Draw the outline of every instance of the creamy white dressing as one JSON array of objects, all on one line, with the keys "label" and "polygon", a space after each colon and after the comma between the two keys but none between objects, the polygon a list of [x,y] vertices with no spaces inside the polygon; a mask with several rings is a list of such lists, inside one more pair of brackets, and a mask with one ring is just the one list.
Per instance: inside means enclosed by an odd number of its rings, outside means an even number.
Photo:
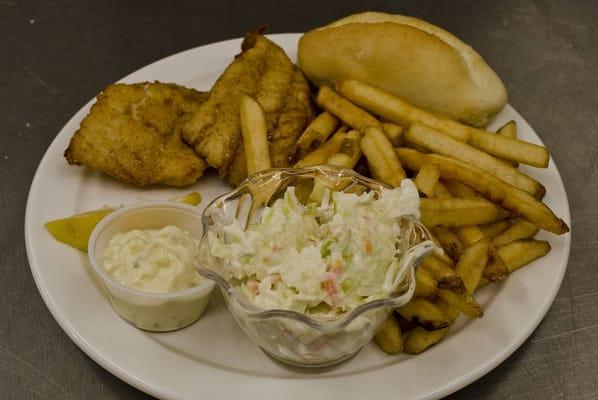
[{"label": "creamy white dressing", "polygon": [[193,261],[197,254],[198,242],[186,232],[175,226],[170,225],[161,229],[143,230],[134,230],[114,235],[110,240],[103,254],[103,266],[107,273],[125,286],[152,293],[171,293],[187,289],[197,285],[204,280],[193,267]]},{"label": "creamy white dressing", "polygon": [[400,218],[407,216],[419,218],[419,197],[415,185],[409,180],[403,180],[400,188],[382,191],[378,197],[372,192],[359,195],[340,192],[326,193],[321,204],[301,204],[290,186],[283,197],[264,209],[260,223],[249,226],[245,231],[236,219],[225,225],[221,232],[209,231],[208,239],[211,256],[218,258],[223,269],[221,273],[227,280],[235,282],[244,294],[260,307],[292,310],[297,312],[330,314],[349,311],[366,302],[388,296],[396,286],[400,273],[400,258],[403,238]]}]

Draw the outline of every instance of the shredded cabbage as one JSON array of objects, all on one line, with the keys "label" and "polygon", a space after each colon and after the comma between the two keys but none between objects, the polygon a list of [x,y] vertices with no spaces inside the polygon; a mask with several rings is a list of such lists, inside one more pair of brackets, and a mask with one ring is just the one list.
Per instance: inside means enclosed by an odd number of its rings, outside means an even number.
[{"label": "shredded cabbage", "polygon": [[291,310],[303,313],[336,314],[349,311],[366,302],[388,296],[399,272],[402,232],[399,219],[405,216],[419,217],[419,195],[412,181],[404,180],[399,188],[383,190],[378,199],[373,192],[358,195],[340,192],[326,193],[321,204],[302,204],[297,198],[293,187],[289,187],[282,198],[263,210],[261,221],[244,230],[236,219],[225,225],[221,232],[208,232],[208,243],[211,255],[219,259],[223,270],[219,272],[227,279],[236,283],[244,294],[259,307]]}]

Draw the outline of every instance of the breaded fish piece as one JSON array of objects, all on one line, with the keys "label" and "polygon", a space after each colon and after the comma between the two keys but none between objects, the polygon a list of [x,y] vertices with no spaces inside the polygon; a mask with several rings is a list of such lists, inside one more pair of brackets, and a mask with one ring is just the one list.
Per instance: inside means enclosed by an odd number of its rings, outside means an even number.
[{"label": "breaded fish piece", "polygon": [[70,165],[84,165],[107,174],[125,182],[141,186],[155,183],[176,186],[188,185],[197,181],[207,167],[207,163],[181,140],[180,133],[181,127],[200,106],[205,100],[208,94],[177,85],[157,82],[153,83],[146,82],[134,84],[113,84],[104,89],[72,138],[64,155]]},{"label": "breaded fish piece", "polygon": [[[234,161],[243,155],[240,119],[240,98],[245,94],[257,100],[263,108],[269,132],[274,136],[275,131],[291,97],[296,85],[303,85],[301,91],[309,91],[308,83],[302,78],[301,84],[294,84],[297,73],[301,74],[281,48],[259,33],[251,32],[246,35],[242,45],[242,51],[228,67],[216,82],[210,92],[207,100],[183,127],[183,139],[194,147],[197,154],[204,158],[211,166],[219,169],[220,176],[225,177],[232,171],[236,177],[228,180],[238,183],[240,177],[246,173],[239,173],[239,168],[243,168],[244,162]],[[313,112],[311,104],[308,100],[307,108],[309,113]],[[280,157],[287,157],[282,153]]]},{"label": "breaded fish piece", "polygon": [[[293,74],[293,78],[286,97],[285,96],[283,109],[278,114],[265,114],[269,132],[269,146],[271,163],[273,167],[287,167],[293,164],[297,160],[291,160],[295,153],[297,140],[300,135],[315,116],[310,95],[310,89],[304,75],[299,69],[295,68]],[[247,177],[246,160],[242,143],[241,143],[234,158],[227,176],[229,183],[234,186],[238,185]]]}]

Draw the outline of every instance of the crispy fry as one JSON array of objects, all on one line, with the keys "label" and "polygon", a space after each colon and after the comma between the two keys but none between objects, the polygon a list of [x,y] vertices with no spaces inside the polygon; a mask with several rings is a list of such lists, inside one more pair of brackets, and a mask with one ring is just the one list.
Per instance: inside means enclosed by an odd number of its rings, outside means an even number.
[{"label": "crispy fry", "polygon": [[361,140],[361,136],[360,132],[356,130],[352,130],[347,133],[339,149],[339,154],[343,154],[349,156],[351,162],[344,165],[339,163],[339,166],[343,166],[345,168],[354,168],[357,163],[363,154],[361,150],[360,144]]},{"label": "crispy fry", "polygon": [[433,276],[427,269],[423,268],[418,268],[416,272],[416,276],[415,297],[424,297],[428,298],[436,295],[437,283]]},{"label": "crispy fry", "polygon": [[[548,253],[551,249],[549,242],[532,239],[521,239],[497,249],[498,254],[504,262],[509,274],[519,269],[537,259],[542,257]],[[481,288],[493,282],[483,277],[478,288]]]},{"label": "crispy fry", "polygon": [[496,134],[479,129],[472,128],[472,134],[468,143],[477,148],[502,159],[513,161],[541,168],[545,168],[548,166],[550,155],[545,147],[520,140]]},{"label": "crispy fry", "polygon": [[323,86],[319,90],[316,101],[319,106],[338,118],[351,128],[364,132],[366,128],[372,126],[381,127],[381,123],[369,113],[355,105],[336,92],[331,88],[327,86]]},{"label": "crispy fry", "polygon": [[447,317],[451,322],[451,324],[453,324],[461,313],[457,308],[440,298],[437,298],[434,302],[435,305],[444,312]]},{"label": "crispy fry", "polygon": [[450,289],[453,288],[459,288],[463,287],[462,279],[458,276],[451,266],[435,254],[431,254],[424,259],[421,268],[426,269],[434,278],[437,282],[438,288]]},{"label": "crispy fry", "polygon": [[530,238],[536,235],[539,230],[539,228],[532,224],[524,220],[520,220],[515,223],[509,228],[499,235],[494,238],[492,242],[494,246],[499,247],[503,246],[512,242],[516,240]]},{"label": "crispy fry", "polygon": [[464,246],[468,246],[473,244],[480,240],[484,239],[485,237],[481,231],[477,226],[464,226],[462,227],[457,227],[453,228],[453,231],[457,237]]},{"label": "crispy fry", "polygon": [[414,122],[418,122],[440,131],[457,140],[468,143],[494,156],[538,167],[547,167],[549,159],[547,148],[530,143],[489,132],[482,129],[474,128],[429,112],[414,106],[405,101],[382,90],[358,81],[349,80],[337,83],[337,90],[352,102],[384,118],[407,128]]},{"label": "crispy fry", "polygon": [[517,137],[517,126],[515,121],[513,120],[510,121],[506,123],[497,130],[497,134],[514,139],[518,138]]},{"label": "crispy fry", "polygon": [[345,132],[337,132],[327,141],[318,148],[305,156],[295,164],[295,168],[300,168],[322,164],[325,164],[328,159],[334,154],[338,152],[346,136]]},{"label": "crispy fry", "polygon": [[440,199],[448,199],[453,197],[452,195],[447,188],[443,183],[439,181],[436,185],[435,188],[435,192],[433,198]]},{"label": "crispy fry", "polygon": [[247,171],[248,175],[267,169],[271,168],[271,164],[268,143],[268,134],[264,114],[261,105],[247,95],[243,95],[241,99],[240,108],[240,116],[244,150],[246,155]]},{"label": "crispy fry", "polygon": [[467,226],[487,223],[507,218],[509,213],[494,204],[489,202],[484,199],[465,199],[455,198],[453,199],[420,199],[421,221],[426,227],[443,226],[449,227],[462,226]]},{"label": "crispy fry", "polygon": [[[516,122],[513,120],[511,120],[498,129],[496,133],[499,135],[514,139],[517,139],[517,131]],[[516,168],[518,167],[519,163],[515,161],[506,160],[501,158],[501,160]]]},{"label": "crispy fry", "polygon": [[431,346],[441,341],[445,337],[448,332],[448,328],[439,329],[439,330],[430,331],[418,326],[411,330],[408,335],[404,345],[404,351],[408,354],[419,354]]},{"label": "crispy fry", "polygon": [[[485,237],[478,227],[474,225],[475,226],[465,226],[452,228],[455,234],[461,243],[465,246],[469,246]],[[449,180],[444,183],[449,190],[448,197],[451,198],[454,196],[465,198],[473,198],[477,199],[480,198],[478,194],[470,188],[458,182]]]},{"label": "crispy fry", "polygon": [[440,259],[441,261],[450,266],[453,266],[453,261],[444,250],[440,241],[435,235],[433,231],[429,230],[431,237],[437,248],[434,253],[436,257]]},{"label": "crispy fry", "polygon": [[454,180],[445,180],[443,182],[449,191],[454,197],[467,198],[477,198],[481,197],[480,194],[468,186]]},{"label": "crispy fry", "polygon": [[433,233],[438,240],[443,250],[447,253],[450,258],[456,261],[460,258],[464,251],[464,246],[458,238],[452,231],[445,227],[438,226],[432,228]]},{"label": "crispy fry", "polygon": [[540,183],[516,169],[480,150],[452,138],[439,131],[419,123],[413,123],[406,132],[405,138],[408,142],[417,144],[439,154],[457,159],[474,165],[492,174],[498,178],[506,182],[539,198],[545,194],[546,190]]},{"label": "crispy fry", "polygon": [[418,173],[415,179],[415,184],[419,191],[425,195],[429,198],[433,198],[435,191],[435,187],[438,182],[439,178],[439,170],[437,165],[433,164],[423,165]]},{"label": "crispy fry", "polygon": [[401,146],[403,137],[404,130],[401,126],[391,123],[382,123],[382,128],[387,137],[393,146],[396,147]]},{"label": "crispy fry", "polygon": [[497,249],[500,256],[506,265],[510,273],[547,254],[551,249],[549,242],[532,239],[522,239],[510,243]]},{"label": "crispy fry", "polygon": [[456,180],[473,188],[483,196],[499,204],[506,209],[524,218],[542,229],[558,234],[569,232],[569,228],[564,221],[555,216],[551,210],[532,196],[510,185],[475,166],[451,158],[433,154],[423,154],[411,149],[401,148],[396,150],[401,161],[408,169],[418,171],[424,163],[435,163],[439,165],[441,178]]},{"label": "crispy fry", "polygon": [[451,290],[447,289],[441,289],[439,288],[437,292],[437,296],[455,307],[464,314],[472,318],[479,318],[483,316],[483,311],[481,307],[472,295],[464,288],[460,290],[454,289]]},{"label": "crispy fry", "polygon": [[309,125],[298,139],[297,142],[297,148],[299,152],[299,156],[303,157],[310,152],[317,148],[329,138],[336,130],[339,124],[339,120],[333,115],[325,111],[318,115]]},{"label": "crispy fry", "polygon": [[471,293],[474,292],[479,283],[487,264],[490,244],[490,239],[484,238],[466,248],[458,262],[455,268],[455,270],[462,279],[466,289]]},{"label": "crispy fry", "polygon": [[485,270],[484,271],[484,278],[490,281],[495,282],[503,280],[508,276],[509,271],[506,265],[500,256],[495,246],[491,242],[489,249],[488,258],[488,262]]},{"label": "crispy fry", "polygon": [[352,80],[348,80],[337,83],[337,90],[352,102],[382,117],[399,125],[407,128],[414,122],[420,122],[439,129],[443,127],[441,130],[456,139],[465,142],[471,137],[470,128],[451,120],[437,116],[426,111],[413,106],[407,102],[382,90],[358,81]]},{"label": "crispy fry", "polygon": [[[361,136],[358,131],[353,130],[347,133],[339,149],[339,153],[332,155],[326,162],[326,164],[348,169],[353,169],[361,157],[362,153],[361,154],[360,144]],[[321,180],[315,180],[314,182],[313,189],[309,197],[310,200],[317,203],[321,202],[326,189],[333,191],[338,191],[345,187],[350,183],[350,179],[345,180],[347,181],[341,180],[334,185],[329,184]]]},{"label": "crispy fry", "polygon": [[399,354],[403,349],[404,343],[402,338],[401,329],[395,317],[391,314],[383,324],[380,330],[376,333],[375,338],[376,343],[378,344],[383,351],[389,354]]},{"label": "crispy fry", "polygon": [[397,312],[404,318],[412,322],[429,330],[441,329],[448,326],[449,322],[443,312],[431,302],[425,299],[419,298],[414,298],[406,304],[396,309]]},{"label": "crispy fry", "polygon": [[397,187],[406,176],[404,171],[390,142],[379,127],[370,127],[365,130],[365,134],[361,141],[361,148],[368,161],[371,172],[374,178],[393,187]]},{"label": "crispy fry", "polygon": [[486,237],[493,238],[497,236],[503,232],[511,226],[511,222],[508,220],[502,220],[504,221],[499,221],[492,223],[482,225],[478,226],[481,231]]}]

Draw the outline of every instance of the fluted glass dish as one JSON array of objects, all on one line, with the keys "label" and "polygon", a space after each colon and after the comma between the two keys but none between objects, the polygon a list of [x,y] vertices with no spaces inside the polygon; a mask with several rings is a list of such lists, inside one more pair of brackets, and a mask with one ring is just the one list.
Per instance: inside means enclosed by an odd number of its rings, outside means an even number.
[{"label": "fluted glass dish", "polygon": [[345,313],[327,317],[280,309],[265,309],[257,306],[230,281],[224,278],[222,260],[211,255],[207,237],[209,231],[223,236],[221,228],[236,219],[244,227],[260,222],[262,210],[284,195],[288,187],[295,187],[295,192],[300,201],[306,202],[315,185],[324,186],[339,191],[358,194],[371,191],[379,194],[387,186],[362,176],[350,170],[327,166],[318,166],[300,169],[272,169],[251,176],[235,190],[216,199],[206,208],[202,216],[203,234],[196,266],[202,275],[215,281],[220,287],[230,312],[247,335],[261,348],[276,359],[297,366],[328,366],[342,361],[357,353],[371,339],[392,310],[408,302],[413,295],[415,283],[414,270],[420,262],[434,247],[427,229],[415,219],[407,217],[401,219],[402,233],[399,278],[395,287],[387,297],[365,303]]}]

